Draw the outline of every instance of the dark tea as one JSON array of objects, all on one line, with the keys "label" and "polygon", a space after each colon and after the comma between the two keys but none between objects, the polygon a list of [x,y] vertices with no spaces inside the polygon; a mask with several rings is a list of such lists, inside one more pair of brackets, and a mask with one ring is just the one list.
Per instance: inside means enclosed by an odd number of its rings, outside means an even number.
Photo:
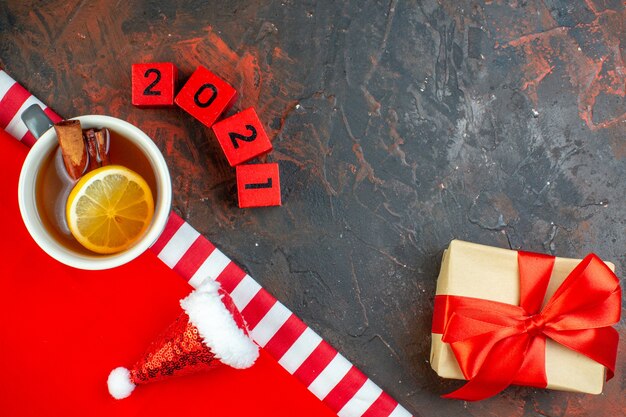
[{"label": "dark tea", "polygon": [[[36,183],[36,204],[42,222],[49,233],[60,243],[72,250],[83,253],[93,255],[93,253],[81,245],[70,232],[66,218],[66,205],[69,194],[77,182],[68,175],[63,162],[60,146],[56,146],[46,158],[39,173]],[[110,141],[108,153],[111,163],[127,167],[136,172],[144,178],[150,188],[155,199],[158,199],[155,176],[149,161],[142,151],[131,141],[110,128]]]}]

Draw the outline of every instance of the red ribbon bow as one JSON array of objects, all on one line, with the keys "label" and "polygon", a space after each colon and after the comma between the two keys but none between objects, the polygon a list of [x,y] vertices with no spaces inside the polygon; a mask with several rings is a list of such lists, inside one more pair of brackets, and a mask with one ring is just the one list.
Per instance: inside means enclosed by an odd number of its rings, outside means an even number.
[{"label": "red ribbon bow", "polygon": [[593,254],[587,255],[568,276],[542,309],[541,307],[554,265],[554,257],[534,253],[518,252],[521,297],[519,306],[469,297],[437,296],[435,310],[435,322],[442,321],[442,314],[447,317],[444,327],[442,340],[450,345],[465,377],[468,381],[463,387],[443,397],[472,401],[484,399],[496,394],[512,384],[527,385],[544,388],[548,385],[545,371],[545,346],[547,338],[582,354],[605,366],[608,370],[607,380],[611,378],[614,372],[619,334],[611,326],[619,321],[621,309],[621,292],[619,280],[600,258]]}]

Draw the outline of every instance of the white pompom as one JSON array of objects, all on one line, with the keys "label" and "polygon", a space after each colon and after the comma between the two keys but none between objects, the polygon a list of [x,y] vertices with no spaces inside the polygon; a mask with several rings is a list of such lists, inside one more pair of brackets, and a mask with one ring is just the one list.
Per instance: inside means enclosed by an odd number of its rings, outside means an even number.
[{"label": "white pompom", "polygon": [[112,371],[109,375],[107,382],[109,393],[116,399],[122,399],[127,398],[131,394],[135,387],[135,384],[131,381],[130,376],[130,371],[123,367],[118,367]]}]

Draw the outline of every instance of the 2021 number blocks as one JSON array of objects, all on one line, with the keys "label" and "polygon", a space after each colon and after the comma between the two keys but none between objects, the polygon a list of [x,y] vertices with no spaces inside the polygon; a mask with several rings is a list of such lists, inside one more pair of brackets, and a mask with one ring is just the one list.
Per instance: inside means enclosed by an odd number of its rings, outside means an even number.
[{"label": "2021 number blocks", "polygon": [[131,100],[132,104],[138,107],[168,107],[174,105],[174,99],[177,76],[177,68],[173,63],[163,62],[158,63],[147,63],[133,64],[131,68],[132,98]]},{"label": "2021 number blocks", "polygon": [[204,67],[199,66],[179,92],[175,99],[175,103],[206,126],[211,127],[222,113],[230,107],[237,100],[237,92],[232,86]]},{"label": "2021 number blocks", "polygon": [[269,163],[267,164],[255,164],[237,165],[236,171],[238,198],[239,207],[243,208],[258,207],[281,206],[281,195],[279,167],[277,163]]},{"label": "2021 number blocks", "polygon": [[264,129],[263,125],[255,112],[254,108],[249,108],[240,112],[213,125],[213,131],[228,161],[231,166],[236,166],[268,152],[272,150],[272,145]]}]

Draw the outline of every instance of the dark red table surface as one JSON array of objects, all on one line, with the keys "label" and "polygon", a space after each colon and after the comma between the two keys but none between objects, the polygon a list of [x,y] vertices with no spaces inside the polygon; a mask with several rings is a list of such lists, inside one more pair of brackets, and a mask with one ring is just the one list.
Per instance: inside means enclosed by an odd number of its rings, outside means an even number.
[{"label": "dark red table surface", "polygon": [[[174,185],[173,209],[242,265],[249,273],[412,412],[423,416],[488,415],[545,416],[626,414],[624,348],[620,347],[616,375],[599,397],[514,386],[488,401],[470,404],[438,398],[460,384],[437,377],[428,364],[433,298],[442,252],[452,238],[573,257],[593,251],[617,265],[618,276],[626,270],[626,88],[624,3],[611,0],[561,1],[349,1],[343,2],[155,1],[66,1],[24,2],[15,0],[0,3],[0,66],[62,115],[107,114],[129,120],[152,136],[168,161]],[[231,113],[254,105],[272,140],[274,151],[262,160],[281,164],[283,208],[241,210],[236,205],[235,171],[228,165],[211,131],[179,109],[135,109],[130,103],[130,64],[151,61],[172,61],[178,66],[180,86],[197,65],[204,65],[230,82],[241,95]],[[626,332],[623,320],[617,327],[623,338]]]}]

